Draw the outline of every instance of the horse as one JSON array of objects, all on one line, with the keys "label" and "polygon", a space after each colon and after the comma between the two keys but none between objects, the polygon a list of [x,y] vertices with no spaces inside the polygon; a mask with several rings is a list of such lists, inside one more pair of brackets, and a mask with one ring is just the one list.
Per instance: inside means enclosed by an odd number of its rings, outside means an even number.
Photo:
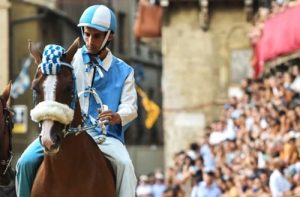
[{"label": "horse", "polygon": [[[46,53],[42,54],[30,41],[28,48],[35,61],[38,66],[35,76],[32,82],[32,91],[33,89],[35,107],[31,111],[31,115],[32,119],[40,124],[40,142],[44,149],[44,158],[39,168],[32,186],[31,197],[63,197],[97,196],[116,197],[114,172],[110,163],[104,156],[93,139],[89,135],[84,128],[82,115],[76,87],[75,79],[71,62],[75,53],[80,45],[78,37],[71,45],[66,52],[62,54],[56,53],[62,56],[56,62],[58,66],[55,74],[45,74],[48,68],[43,68],[44,57]],[[59,45],[47,45],[56,47]]]},{"label": "horse", "polygon": [[15,185],[14,181],[15,173],[11,166],[12,156],[12,140],[13,118],[13,114],[11,110],[9,108],[7,103],[9,99],[10,95],[11,83],[9,83],[4,90],[0,96],[0,196],[3,197],[14,197],[16,196],[15,189]]}]

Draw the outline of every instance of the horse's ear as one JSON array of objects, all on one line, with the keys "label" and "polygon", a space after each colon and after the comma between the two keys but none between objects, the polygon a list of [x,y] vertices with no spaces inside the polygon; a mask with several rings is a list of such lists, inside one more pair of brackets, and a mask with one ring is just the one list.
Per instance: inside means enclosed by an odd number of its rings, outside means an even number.
[{"label": "horse's ear", "polygon": [[11,82],[11,80],[6,86],[3,92],[2,91],[2,95],[5,101],[7,102],[10,96],[11,86],[12,85]]},{"label": "horse's ear", "polygon": [[80,39],[81,38],[77,37],[70,47],[68,49],[66,53],[65,60],[66,62],[71,63],[71,62],[73,58],[73,57],[78,49],[80,44]]},{"label": "horse's ear", "polygon": [[32,57],[35,59],[35,63],[38,65],[41,63],[42,59],[42,53],[38,50],[36,46],[33,46],[32,41],[30,40],[28,40],[28,49]]}]

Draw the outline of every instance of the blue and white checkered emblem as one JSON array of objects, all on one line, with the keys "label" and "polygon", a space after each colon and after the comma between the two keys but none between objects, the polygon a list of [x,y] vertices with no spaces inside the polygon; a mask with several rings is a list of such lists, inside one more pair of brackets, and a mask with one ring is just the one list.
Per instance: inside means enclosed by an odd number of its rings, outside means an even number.
[{"label": "blue and white checkered emblem", "polygon": [[40,65],[42,73],[48,75],[55,75],[60,72],[61,68],[61,63],[60,61],[62,56],[65,52],[65,49],[62,47],[58,45],[52,44],[45,46],[43,53],[42,61]]}]

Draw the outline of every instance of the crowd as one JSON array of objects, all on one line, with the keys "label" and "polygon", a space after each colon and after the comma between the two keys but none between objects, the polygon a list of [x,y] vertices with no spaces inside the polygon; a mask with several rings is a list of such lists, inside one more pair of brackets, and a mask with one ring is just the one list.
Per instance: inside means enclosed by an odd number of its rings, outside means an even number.
[{"label": "crowd", "polygon": [[291,7],[295,6],[300,5],[300,0],[263,0],[259,1],[262,2],[257,11],[254,17],[253,18],[253,22],[248,36],[252,44],[254,44],[258,41],[262,34],[264,26],[265,21],[271,17]]},{"label": "crowd", "polygon": [[[168,168],[165,177],[161,171],[140,176],[137,191],[137,197],[179,197],[183,196],[200,197],[247,197],[258,196],[263,197],[300,196],[300,58],[271,70],[259,79],[245,79],[240,83],[241,96],[230,98],[229,102],[224,105],[223,113],[219,118],[208,125],[204,134],[196,142],[192,142],[188,150],[181,150],[174,155],[174,165]],[[255,44],[260,37],[266,20],[271,17],[291,7],[300,5],[300,0],[264,0],[255,17],[249,35],[251,43]]]},{"label": "crowd", "polygon": [[[136,196],[185,196],[198,197],[207,196],[212,197],[216,196],[231,197],[256,196],[289,196],[300,195],[300,95],[300,60],[295,60],[288,66],[279,66],[273,69],[261,78],[255,80],[251,79],[246,79],[241,82],[240,89],[243,96],[230,98],[229,102],[224,105],[224,109],[219,119],[214,121],[207,126],[205,134],[198,141],[191,144],[189,149],[180,151],[174,155],[174,165],[169,167],[163,180],[162,174],[157,172],[153,175],[141,177]],[[158,194],[153,194],[158,182],[161,186]],[[139,192],[144,190],[145,186],[148,187],[148,194]]]}]

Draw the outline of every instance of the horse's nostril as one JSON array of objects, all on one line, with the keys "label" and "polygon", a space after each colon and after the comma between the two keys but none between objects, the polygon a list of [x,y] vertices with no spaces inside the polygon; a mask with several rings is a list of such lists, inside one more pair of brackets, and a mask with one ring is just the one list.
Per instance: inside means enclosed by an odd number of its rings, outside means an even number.
[{"label": "horse's nostril", "polygon": [[57,134],[56,134],[52,136],[52,140],[54,144],[55,145],[59,145],[61,142],[61,136]]}]

